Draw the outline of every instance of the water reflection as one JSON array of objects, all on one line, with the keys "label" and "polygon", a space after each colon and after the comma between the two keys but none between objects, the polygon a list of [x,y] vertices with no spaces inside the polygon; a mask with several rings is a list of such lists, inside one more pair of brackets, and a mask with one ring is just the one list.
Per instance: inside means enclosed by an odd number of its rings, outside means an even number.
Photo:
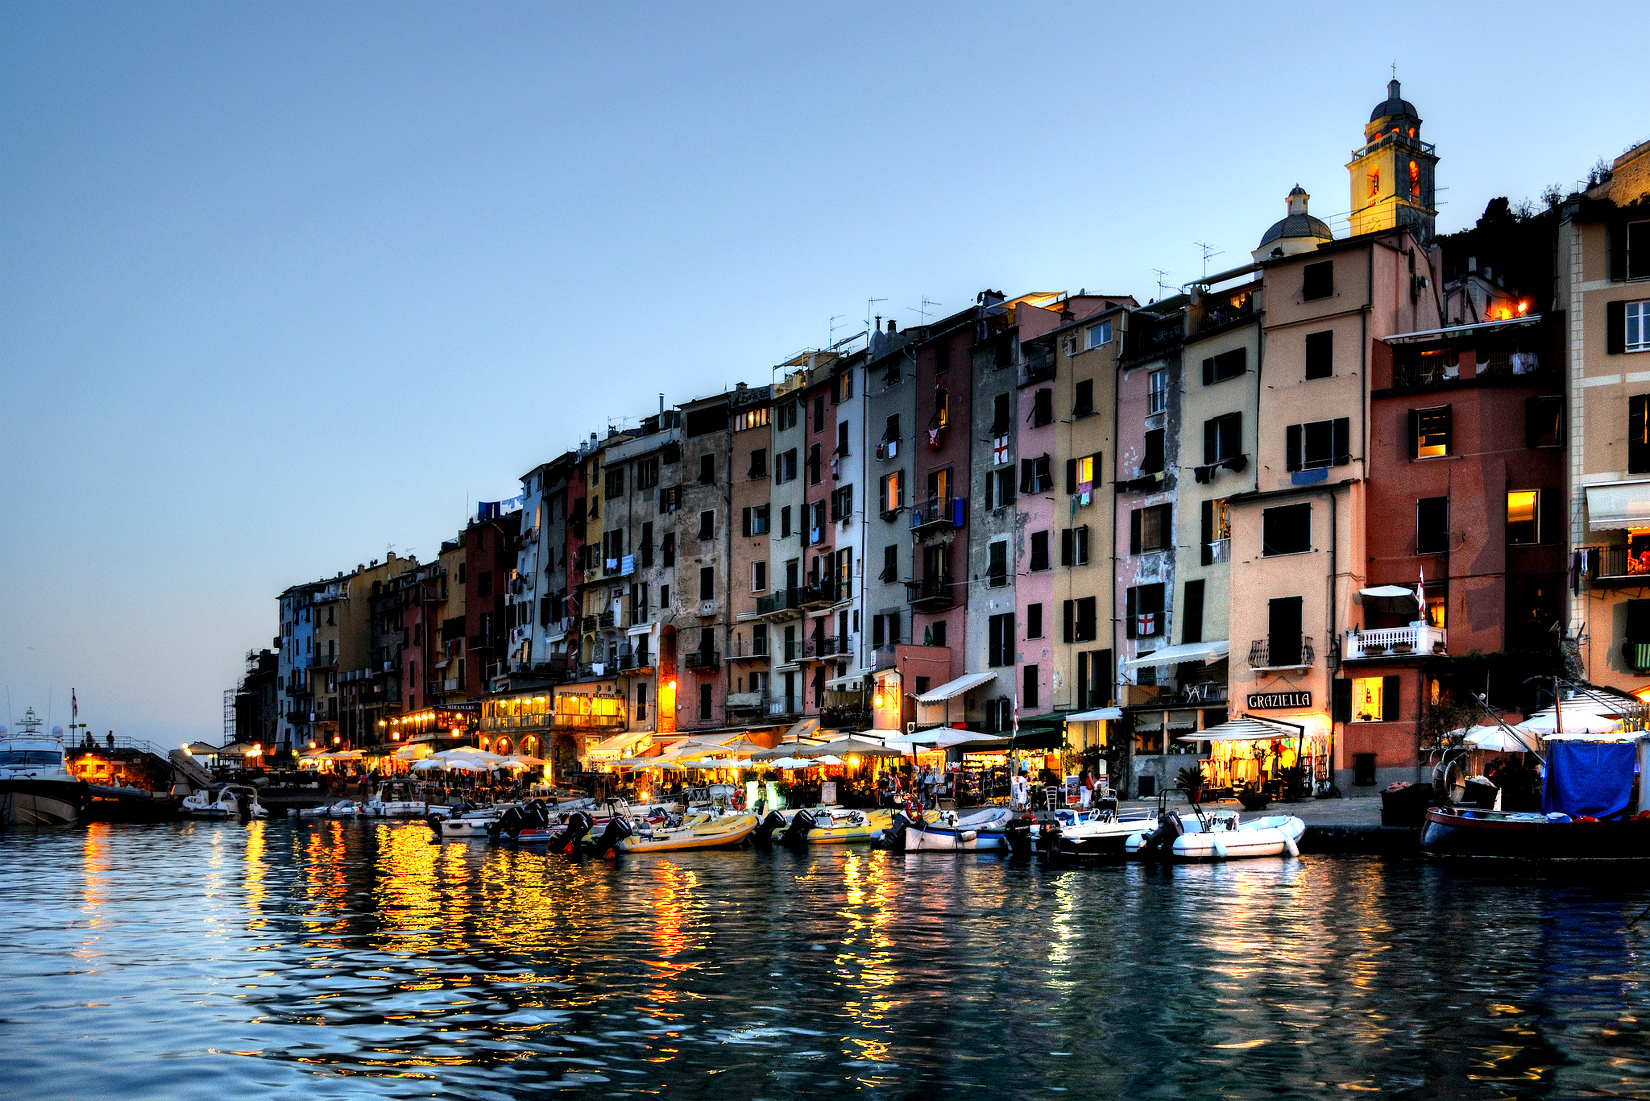
[{"label": "water reflection", "polygon": [[594,1085],[606,1092],[765,1097],[857,1089],[1021,1094],[1059,1088],[1095,1097],[1322,1096],[1327,1090],[1473,1098],[1596,1095],[1650,1097],[1645,923],[1629,925],[1648,900],[1641,880],[1488,876],[1434,865],[1317,858],[1201,867],[1052,871],[987,857],[897,856],[852,848],[804,853],[702,853],[584,864],[477,844],[432,845],[423,825],[319,821],[92,828],[0,838],[0,974],[9,997],[0,1042],[18,1096],[366,1096],[490,1097]]}]

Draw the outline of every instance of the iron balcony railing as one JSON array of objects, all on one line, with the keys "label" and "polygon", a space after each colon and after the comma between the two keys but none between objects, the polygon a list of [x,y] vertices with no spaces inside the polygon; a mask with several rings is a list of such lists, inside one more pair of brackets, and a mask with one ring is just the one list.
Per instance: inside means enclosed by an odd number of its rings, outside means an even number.
[{"label": "iron balcony railing", "polygon": [[930,576],[906,583],[909,603],[918,608],[935,609],[951,607],[955,600],[955,580],[946,574],[936,576]]},{"label": "iron balcony railing", "polygon": [[757,601],[757,610],[759,615],[768,615],[800,609],[800,589],[792,587],[780,590],[768,595],[759,597]]},{"label": "iron balcony railing", "polygon": [[690,670],[711,670],[717,668],[720,664],[720,654],[715,651],[694,650],[686,653],[683,659],[683,666]]},{"label": "iron balcony railing", "polygon": [[934,497],[912,507],[911,526],[914,530],[940,526],[962,527],[966,506],[966,498],[945,496],[947,497]]},{"label": "iron balcony railing", "polygon": [[1312,638],[1304,635],[1299,637],[1253,640],[1249,656],[1249,664],[1252,669],[1304,668],[1313,665],[1315,658]]}]

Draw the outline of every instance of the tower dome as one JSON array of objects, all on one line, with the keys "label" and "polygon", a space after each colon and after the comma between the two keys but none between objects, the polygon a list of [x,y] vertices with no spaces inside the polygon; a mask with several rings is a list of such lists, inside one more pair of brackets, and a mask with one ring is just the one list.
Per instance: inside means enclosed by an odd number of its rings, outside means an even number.
[{"label": "tower dome", "polygon": [[1366,141],[1373,141],[1385,133],[1396,133],[1411,139],[1419,139],[1421,120],[1414,106],[1400,96],[1400,82],[1396,79],[1389,81],[1387,98],[1375,106],[1371,113],[1369,122],[1365,129]]},{"label": "tower dome", "polygon": [[1276,256],[1292,255],[1314,250],[1322,243],[1334,240],[1332,232],[1326,223],[1308,213],[1309,194],[1297,184],[1286,197],[1286,217],[1273,224],[1264,234],[1257,248],[1251,254],[1257,262]]}]

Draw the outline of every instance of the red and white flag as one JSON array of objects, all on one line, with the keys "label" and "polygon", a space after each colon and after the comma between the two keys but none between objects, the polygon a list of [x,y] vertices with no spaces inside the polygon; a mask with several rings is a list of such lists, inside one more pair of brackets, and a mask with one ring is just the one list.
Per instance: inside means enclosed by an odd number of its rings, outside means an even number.
[{"label": "red and white flag", "polygon": [[1004,435],[996,438],[993,444],[993,466],[1000,466],[1009,463],[1009,443],[1008,436]]}]

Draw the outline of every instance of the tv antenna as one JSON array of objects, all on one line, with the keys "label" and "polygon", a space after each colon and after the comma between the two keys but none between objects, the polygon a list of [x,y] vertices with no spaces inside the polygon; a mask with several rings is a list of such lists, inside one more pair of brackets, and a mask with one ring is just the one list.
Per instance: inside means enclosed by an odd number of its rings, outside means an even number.
[{"label": "tv antenna", "polygon": [[1215,256],[1222,255],[1224,250],[1215,250],[1207,243],[1199,241],[1192,243],[1201,249],[1202,255],[1203,270],[1202,274],[1204,279],[1207,280],[1207,273],[1208,263],[1211,258]]},{"label": "tv antenna", "polygon": [[834,315],[829,318],[829,330],[826,348],[834,348],[835,344],[834,335],[836,321],[841,319],[847,315]]},{"label": "tv antenna", "polygon": [[867,332],[872,332],[872,327],[871,322],[873,306],[877,303],[887,301],[887,298],[868,298],[867,302],[866,327]]},{"label": "tv antenna", "polygon": [[1159,292],[1159,298],[1167,297],[1167,292],[1175,289],[1165,282],[1165,277],[1169,274],[1166,270],[1160,269],[1152,269],[1158,278],[1157,283],[1157,288]]},{"label": "tv antenna", "polygon": [[920,310],[912,307],[905,307],[909,312],[918,312],[921,319],[921,323],[925,326],[927,317],[930,307],[943,305],[943,303],[931,300],[924,296],[921,300],[922,305]]}]

